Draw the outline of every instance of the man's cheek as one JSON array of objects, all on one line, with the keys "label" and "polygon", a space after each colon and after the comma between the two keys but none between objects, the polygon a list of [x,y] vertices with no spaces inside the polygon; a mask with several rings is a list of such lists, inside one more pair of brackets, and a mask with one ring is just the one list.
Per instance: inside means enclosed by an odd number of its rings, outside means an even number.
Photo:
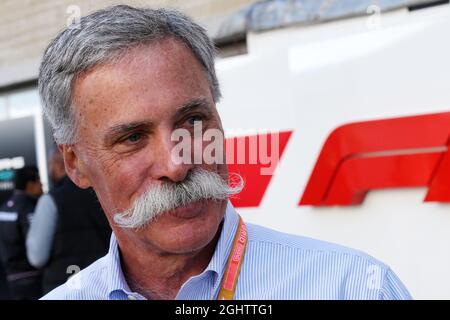
[{"label": "man's cheek", "polygon": [[109,184],[115,187],[117,193],[122,197],[129,197],[139,189],[145,182],[148,178],[148,172],[145,160],[130,161],[125,163],[123,162],[110,172],[109,180]]}]

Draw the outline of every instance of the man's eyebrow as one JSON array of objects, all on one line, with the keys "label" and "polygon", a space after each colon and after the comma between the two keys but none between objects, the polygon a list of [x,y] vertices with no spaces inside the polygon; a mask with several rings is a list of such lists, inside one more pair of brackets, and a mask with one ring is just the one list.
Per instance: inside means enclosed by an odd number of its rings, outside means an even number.
[{"label": "man's eyebrow", "polygon": [[117,124],[107,129],[105,134],[104,137],[104,141],[107,143],[114,143],[116,139],[125,134],[129,133],[138,129],[145,130],[149,130],[154,127],[153,123],[149,121],[137,121],[139,122],[123,123]]},{"label": "man's eyebrow", "polygon": [[178,107],[177,107],[176,111],[174,115],[174,118],[179,118],[185,114],[195,110],[200,110],[204,112],[209,116],[212,114],[211,108],[207,99],[205,98],[198,98],[191,100],[184,104]]}]

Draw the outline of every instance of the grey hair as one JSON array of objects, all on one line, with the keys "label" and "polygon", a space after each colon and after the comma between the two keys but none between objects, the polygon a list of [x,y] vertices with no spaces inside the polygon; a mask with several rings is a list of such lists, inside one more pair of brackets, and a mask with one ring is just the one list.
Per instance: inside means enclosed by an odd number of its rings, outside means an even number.
[{"label": "grey hair", "polygon": [[55,140],[57,144],[73,144],[77,142],[77,127],[72,98],[72,88],[76,77],[82,73],[98,65],[110,62],[126,53],[129,49],[159,41],[168,38],[174,38],[181,41],[190,48],[205,70],[213,98],[217,103],[221,96],[220,90],[214,66],[215,48],[213,43],[203,28],[178,11],[165,9],[136,8],[125,5],[118,5],[97,11],[80,19],[79,23],[68,27],[58,34],[56,38],[52,40],[45,52],[40,67],[38,84],[44,112],[52,127]]}]

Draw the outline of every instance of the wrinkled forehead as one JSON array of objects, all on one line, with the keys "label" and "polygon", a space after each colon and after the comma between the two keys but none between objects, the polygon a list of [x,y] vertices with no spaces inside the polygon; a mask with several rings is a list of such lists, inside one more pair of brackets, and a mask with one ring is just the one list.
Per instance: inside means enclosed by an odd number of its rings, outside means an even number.
[{"label": "wrinkled forehead", "polygon": [[173,39],[167,39],[156,43],[131,49],[124,54],[120,58],[94,68],[78,76],[74,83],[73,94],[74,112],[82,128],[90,126],[99,130],[115,125],[117,121],[124,122],[135,122],[141,119],[150,118],[154,121],[170,113],[174,115],[180,107],[190,104],[201,102],[204,106],[213,107],[214,103],[206,72],[201,64],[189,48],[180,41]]}]

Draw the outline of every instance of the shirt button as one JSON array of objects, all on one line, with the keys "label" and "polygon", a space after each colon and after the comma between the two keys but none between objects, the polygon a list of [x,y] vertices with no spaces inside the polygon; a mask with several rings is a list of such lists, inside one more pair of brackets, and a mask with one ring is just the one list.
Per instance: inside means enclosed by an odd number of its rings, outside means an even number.
[{"label": "shirt button", "polygon": [[136,297],[132,295],[128,295],[128,300],[137,300],[137,298]]}]

